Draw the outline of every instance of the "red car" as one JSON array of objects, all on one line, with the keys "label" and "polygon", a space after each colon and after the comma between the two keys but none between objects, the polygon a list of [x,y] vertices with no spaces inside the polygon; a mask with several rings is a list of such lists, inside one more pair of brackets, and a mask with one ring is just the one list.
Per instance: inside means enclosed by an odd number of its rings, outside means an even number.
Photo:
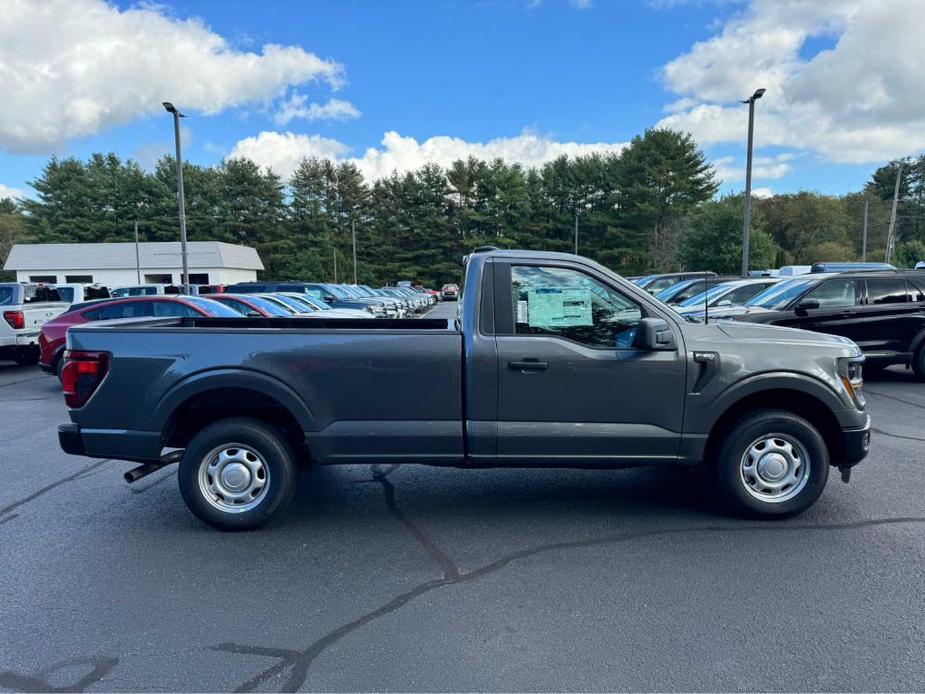
[{"label": "red car", "polygon": [[103,299],[72,305],[66,312],[43,324],[38,341],[41,353],[39,365],[42,370],[51,374],[58,374],[61,367],[67,329],[72,326],[94,321],[136,317],[241,317],[239,313],[226,306],[205,297],[174,295],[149,295],[114,299]]}]

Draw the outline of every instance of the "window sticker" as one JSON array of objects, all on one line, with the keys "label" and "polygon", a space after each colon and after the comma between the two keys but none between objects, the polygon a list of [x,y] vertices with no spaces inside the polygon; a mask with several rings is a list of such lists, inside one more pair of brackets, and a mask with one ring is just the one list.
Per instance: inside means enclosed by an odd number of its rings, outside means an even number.
[{"label": "window sticker", "polygon": [[530,327],[547,328],[582,326],[589,326],[593,325],[591,306],[591,291],[587,288],[536,287],[528,289],[528,323]]},{"label": "window sticker", "polygon": [[520,324],[528,324],[528,302],[525,300],[517,300],[517,315],[516,322]]}]

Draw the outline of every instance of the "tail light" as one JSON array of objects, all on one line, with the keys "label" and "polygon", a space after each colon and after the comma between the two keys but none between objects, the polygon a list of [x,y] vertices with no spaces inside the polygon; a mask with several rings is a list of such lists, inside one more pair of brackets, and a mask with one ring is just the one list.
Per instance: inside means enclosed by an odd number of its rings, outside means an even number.
[{"label": "tail light", "polygon": [[108,369],[109,354],[104,352],[66,351],[63,357],[65,361],[61,376],[63,392],[67,406],[71,408],[79,408],[87,402],[103,379]]},{"label": "tail light", "polygon": [[3,314],[4,319],[14,330],[21,330],[25,328],[24,313],[21,311],[5,311]]}]

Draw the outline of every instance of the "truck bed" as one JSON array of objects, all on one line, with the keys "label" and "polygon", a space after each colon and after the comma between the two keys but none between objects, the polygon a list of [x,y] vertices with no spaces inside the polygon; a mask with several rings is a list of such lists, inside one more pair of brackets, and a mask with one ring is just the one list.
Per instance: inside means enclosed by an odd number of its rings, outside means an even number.
[{"label": "truck bed", "polygon": [[214,392],[206,410],[232,403],[243,405],[270,397],[295,415],[304,434],[312,439],[312,457],[324,463],[406,460],[455,464],[463,460],[462,409],[462,336],[451,320],[412,319],[202,318],[134,319],[76,326],[68,330],[67,349],[112,354],[104,384],[79,414],[89,454],[108,457],[132,438],[134,459],[158,458],[176,418],[191,417],[183,404]]}]

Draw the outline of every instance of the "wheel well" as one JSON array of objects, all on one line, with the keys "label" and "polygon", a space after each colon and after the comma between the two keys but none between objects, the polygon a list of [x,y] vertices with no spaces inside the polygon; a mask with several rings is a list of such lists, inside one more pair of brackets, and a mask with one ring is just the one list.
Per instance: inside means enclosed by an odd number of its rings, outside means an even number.
[{"label": "wheel well", "polygon": [[212,389],[193,396],[182,403],[172,414],[164,430],[164,447],[184,448],[196,433],[212,423],[231,417],[250,417],[262,420],[280,429],[299,451],[305,446],[304,433],[298,421],[289,409],[277,400],[259,391],[246,388],[229,387]]},{"label": "wheel well", "polygon": [[773,389],[746,396],[729,407],[720,417],[711,430],[704,453],[705,462],[713,461],[728,431],[743,417],[754,411],[765,409],[776,409],[788,411],[798,415],[809,421],[821,434],[829,452],[830,460],[839,460],[842,444],[841,428],[837,419],[825,403],[813,396],[800,391],[784,389]]}]

